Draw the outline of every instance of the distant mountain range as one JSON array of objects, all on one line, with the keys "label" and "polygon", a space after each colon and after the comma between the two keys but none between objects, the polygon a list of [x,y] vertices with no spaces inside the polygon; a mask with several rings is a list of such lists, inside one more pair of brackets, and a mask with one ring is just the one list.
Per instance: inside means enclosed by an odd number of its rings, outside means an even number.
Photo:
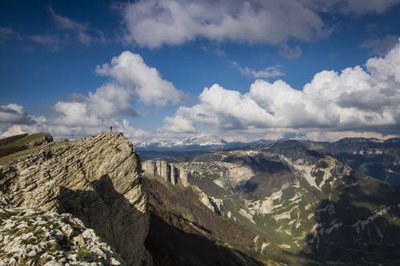
[{"label": "distant mountain range", "polygon": [[170,141],[164,141],[149,143],[143,143],[136,146],[142,158],[146,160],[155,158],[174,159],[174,160],[207,152],[226,151],[238,149],[247,150],[262,148],[277,147],[280,143],[284,148],[281,152],[287,152],[288,145],[294,145],[294,143],[299,143],[307,150],[334,157],[340,161],[350,166],[354,169],[370,176],[386,181],[400,187],[400,138],[393,138],[385,140],[381,140],[374,138],[344,138],[335,142],[324,142],[305,140],[260,140],[246,143],[244,142],[228,142],[219,136],[213,135],[202,135],[188,138],[174,142]]},{"label": "distant mountain range", "polygon": [[[136,148],[141,149],[162,149],[166,148],[170,149],[172,148],[177,149],[199,147],[203,147],[206,149],[213,146],[222,149],[233,147],[250,147],[255,148],[266,147],[274,143],[287,141],[287,139],[271,140],[262,139],[248,142],[231,142],[227,141],[220,136],[211,134],[212,135],[202,135],[190,137],[175,141],[171,140],[159,140],[136,143]],[[315,144],[320,144],[326,147],[333,148],[337,147],[341,149],[348,147],[352,149],[366,147],[380,147],[391,146],[397,143],[400,147],[400,138],[391,138],[386,140],[382,140],[374,138],[344,138],[335,142],[314,141],[306,140],[296,140],[306,145]]]},{"label": "distant mountain range", "polygon": [[179,147],[202,146],[223,146],[229,143],[221,137],[216,135],[198,135],[200,136],[195,136],[176,141],[164,140],[148,142],[144,142],[136,144],[136,147],[141,148],[164,148]]}]

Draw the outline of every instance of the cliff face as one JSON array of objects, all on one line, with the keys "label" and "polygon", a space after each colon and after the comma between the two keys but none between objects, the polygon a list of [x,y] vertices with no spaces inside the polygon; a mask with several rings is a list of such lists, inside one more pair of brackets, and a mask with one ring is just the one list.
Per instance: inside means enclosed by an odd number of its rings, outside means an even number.
[{"label": "cliff face", "polygon": [[88,227],[94,229],[98,236],[113,247],[122,257],[128,265],[143,265],[151,263],[151,259],[144,247],[144,242],[148,232],[149,218],[147,207],[147,196],[142,186],[141,167],[139,158],[132,145],[122,134],[108,133],[69,142],[64,141],[33,148],[7,157],[0,158],[0,188],[3,193],[8,196],[12,205],[25,207],[38,208],[43,211],[55,211],[59,213],[70,213],[81,220]]},{"label": "cliff face", "polygon": [[187,186],[188,182],[188,171],[181,164],[177,163],[170,163],[164,160],[150,160],[143,162],[143,169],[146,175],[152,177],[158,176],[163,178],[167,182],[175,185],[179,184],[183,186]]}]

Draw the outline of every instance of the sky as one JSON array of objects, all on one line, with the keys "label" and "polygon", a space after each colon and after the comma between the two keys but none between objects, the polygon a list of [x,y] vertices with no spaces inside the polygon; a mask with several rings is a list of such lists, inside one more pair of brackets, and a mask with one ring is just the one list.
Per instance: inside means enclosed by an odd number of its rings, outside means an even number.
[{"label": "sky", "polygon": [[94,1],[24,1],[0,1],[0,137],[42,131],[49,132],[57,138],[76,138],[106,131],[111,125],[114,130],[122,132],[135,143],[179,139],[194,135],[217,134],[231,141],[290,138],[320,140],[333,140],[345,137],[371,137],[386,138],[397,136],[400,128],[400,0],[254,0],[248,1],[228,0],[184,0]]}]

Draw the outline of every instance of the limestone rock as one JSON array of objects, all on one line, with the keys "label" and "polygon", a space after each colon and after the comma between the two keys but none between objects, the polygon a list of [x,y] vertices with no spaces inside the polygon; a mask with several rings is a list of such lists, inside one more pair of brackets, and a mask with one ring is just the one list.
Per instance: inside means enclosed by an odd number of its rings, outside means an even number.
[{"label": "limestone rock", "polygon": [[70,213],[82,220],[86,227],[92,228],[101,239],[111,245],[122,257],[128,265],[139,265],[151,263],[151,259],[144,247],[144,242],[148,232],[149,218],[147,207],[147,195],[142,186],[141,166],[139,158],[132,145],[122,134],[114,133],[108,133],[68,142],[57,142],[23,151],[21,155],[15,154],[8,161],[3,157],[1,161],[4,164],[0,166],[0,190],[9,197],[11,205],[38,208],[43,211],[55,211],[61,213]]},{"label": "limestone rock", "polygon": [[181,164],[177,163],[170,163],[164,160],[149,160],[144,162],[143,163],[143,169],[146,175],[150,177],[161,177],[165,182],[170,183],[174,185],[178,185],[187,186],[188,184],[188,171]]},{"label": "limestone rock", "polygon": [[[116,251],[106,243],[102,242],[92,229],[87,229],[80,220],[74,217],[70,214],[60,214],[53,212],[46,212],[22,207],[16,208],[0,206],[0,265],[67,265],[126,265],[125,263]],[[79,238],[83,239],[83,241],[75,241]]]}]

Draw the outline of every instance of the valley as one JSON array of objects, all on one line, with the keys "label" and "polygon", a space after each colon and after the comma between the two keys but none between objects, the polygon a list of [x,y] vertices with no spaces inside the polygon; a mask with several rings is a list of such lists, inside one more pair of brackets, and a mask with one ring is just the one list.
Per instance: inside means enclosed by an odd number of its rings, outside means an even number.
[{"label": "valley", "polygon": [[[209,238],[216,237],[221,241],[256,258],[260,261],[271,259],[274,263],[295,265],[328,264],[392,264],[399,263],[400,250],[396,247],[400,230],[400,203],[395,179],[390,183],[381,180],[360,168],[352,168],[347,160],[343,160],[343,154],[363,153],[367,156],[382,156],[398,152],[392,147],[382,142],[380,147],[342,147],[346,141],[336,143],[315,143],[290,140],[267,143],[264,147],[255,147],[251,145],[237,149],[219,147],[218,151],[205,150],[201,153],[174,159],[170,157],[154,158],[143,162],[144,170],[150,181],[166,188],[165,194],[171,191],[175,197],[187,196],[189,190],[196,203],[214,214],[211,223],[208,217],[204,223],[202,213],[190,207],[183,208],[182,203],[189,200],[174,200],[181,207],[171,212],[185,218],[188,223],[198,224],[208,232]],[[237,227],[236,232],[244,232],[239,242],[232,239],[228,229],[222,232],[215,229],[212,225],[216,219],[221,219],[227,224],[233,224]],[[155,209],[160,208],[159,203],[168,200],[160,196],[158,201],[149,200]],[[164,220],[168,222],[168,215],[163,213]],[[349,139],[350,142],[358,144],[357,140]],[[324,147],[315,150],[316,146]]]}]

